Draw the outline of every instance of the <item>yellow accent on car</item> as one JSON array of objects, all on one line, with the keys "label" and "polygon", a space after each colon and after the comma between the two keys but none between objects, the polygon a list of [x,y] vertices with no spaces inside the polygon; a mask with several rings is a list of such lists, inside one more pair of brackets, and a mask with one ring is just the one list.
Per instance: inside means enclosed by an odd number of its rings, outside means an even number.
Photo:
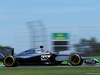
[{"label": "yellow accent on car", "polygon": [[[10,67],[14,65],[15,61],[14,57],[12,56],[8,56],[4,58],[4,65]],[[13,59],[13,63],[9,65],[5,63],[5,60],[9,57],[11,57]]]},{"label": "yellow accent on car", "polygon": [[[74,65],[78,65],[81,61],[81,59],[79,55],[77,54],[72,54],[69,59],[69,62]],[[71,61],[71,57],[75,55],[78,56],[79,60],[78,63],[72,63]]]}]

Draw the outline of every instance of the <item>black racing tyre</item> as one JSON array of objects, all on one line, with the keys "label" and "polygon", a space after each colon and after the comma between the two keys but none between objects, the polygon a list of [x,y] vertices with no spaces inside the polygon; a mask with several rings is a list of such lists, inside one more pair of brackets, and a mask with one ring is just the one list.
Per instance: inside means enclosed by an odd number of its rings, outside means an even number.
[{"label": "black racing tyre", "polygon": [[7,67],[13,67],[17,66],[17,64],[13,56],[6,56],[3,61],[4,65]]},{"label": "black racing tyre", "polygon": [[81,62],[78,64],[81,65],[83,64],[83,60],[81,58]]},{"label": "black racing tyre", "polygon": [[71,56],[70,54],[69,60],[70,64],[74,66],[82,65],[83,64],[83,60],[82,60],[80,55],[76,54],[72,54]]}]

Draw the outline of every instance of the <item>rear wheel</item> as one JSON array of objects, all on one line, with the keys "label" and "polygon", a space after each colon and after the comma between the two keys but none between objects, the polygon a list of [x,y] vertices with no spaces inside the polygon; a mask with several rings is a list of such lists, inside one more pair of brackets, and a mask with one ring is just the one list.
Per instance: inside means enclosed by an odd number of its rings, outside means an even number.
[{"label": "rear wheel", "polygon": [[76,54],[72,54],[71,56],[70,54],[69,60],[70,64],[74,66],[82,65],[83,64],[83,60],[82,60],[80,55]]},{"label": "rear wheel", "polygon": [[5,57],[3,62],[6,67],[13,67],[17,66],[17,64],[13,56],[9,56]]}]

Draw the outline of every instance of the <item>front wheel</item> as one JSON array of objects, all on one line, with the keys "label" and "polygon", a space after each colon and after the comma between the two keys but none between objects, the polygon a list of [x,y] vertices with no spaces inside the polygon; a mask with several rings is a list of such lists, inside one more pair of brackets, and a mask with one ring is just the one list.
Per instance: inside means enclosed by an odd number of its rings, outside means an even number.
[{"label": "front wheel", "polygon": [[83,60],[82,60],[80,55],[76,54],[72,54],[71,56],[70,54],[69,60],[70,64],[74,66],[82,65],[83,64]]}]

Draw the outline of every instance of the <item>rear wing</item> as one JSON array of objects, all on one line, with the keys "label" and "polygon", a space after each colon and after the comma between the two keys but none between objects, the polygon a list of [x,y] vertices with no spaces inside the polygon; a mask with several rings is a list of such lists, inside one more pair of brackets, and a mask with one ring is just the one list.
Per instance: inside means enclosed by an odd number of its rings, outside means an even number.
[{"label": "rear wing", "polygon": [[4,59],[6,56],[13,56],[14,54],[14,48],[3,48],[5,49],[0,49],[0,60]]}]

